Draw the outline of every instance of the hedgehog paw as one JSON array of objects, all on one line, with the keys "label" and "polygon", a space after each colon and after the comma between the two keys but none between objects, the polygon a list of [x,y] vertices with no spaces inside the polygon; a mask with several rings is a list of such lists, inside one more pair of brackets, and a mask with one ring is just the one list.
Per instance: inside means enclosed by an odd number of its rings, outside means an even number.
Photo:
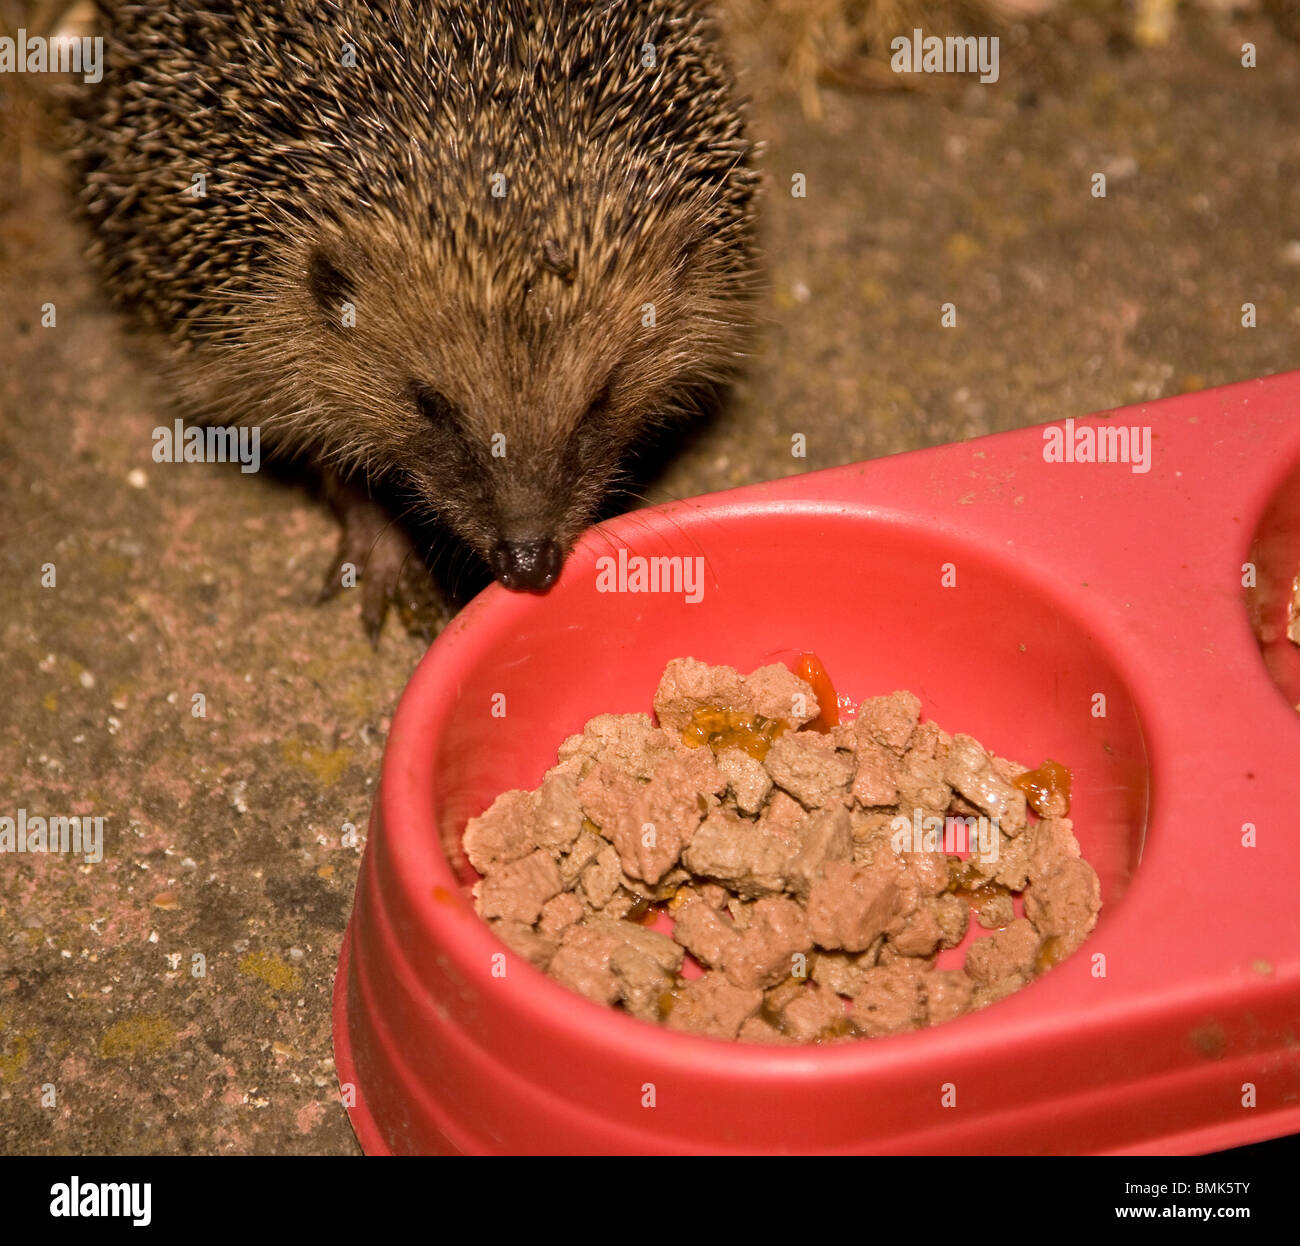
[{"label": "hedgehog paw", "polygon": [[423,557],[406,532],[382,505],[354,487],[334,484],[327,492],[342,525],[337,552],[317,599],[320,604],[339,596],[346,588],[360,590],[362,626],[375,649],[390,608],[394,608],[407,632],[430,642],[450,615]]}]

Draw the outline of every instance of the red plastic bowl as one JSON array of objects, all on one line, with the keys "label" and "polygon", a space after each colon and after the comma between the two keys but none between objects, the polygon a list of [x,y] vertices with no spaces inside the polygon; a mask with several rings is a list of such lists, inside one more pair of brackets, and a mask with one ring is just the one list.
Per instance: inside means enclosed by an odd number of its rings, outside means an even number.
[{"label": "red plastic bowl", "polygon": [[[336,985],[334,1030],[338,1072],[356,1133],[367,1153],[638,1152],[990,1152],[1201,1151],[1300,1130],[1300,836],[1295,833],[1300,717],[1270,676],[1248,618],[1273,628],[1285,610],[1278,569],[1300,565],[1300,528],[1286,498],[1300,464],[1300,372],[1077,421],[1078,428],[1133,424],[1153,430],[1150,472],[1122,463],[1045,462],[1043,429],[1030,429],[725,493],[624,517],[585,538],[545,598],[489,589],[453,621],[418,667],[396,713]],[[773,1048],[686,1036],[587,1002],[507,952],[504,978],[491,972],[504,948],[473,912],[459,840],[466,822],[505,788],[536,786],[562,738],[600,712],[647,711],[664,663],[681,654],[747,669],[816,650],[842,692],[856,699],[906,687],[920,694],[925,715],[1031,764],[1051,755],[1073,768],[1076,835],[1100,874],[1105,905],[1096,931],[1077,954],[1015,995],[980,1012],[928,1030],[830,1047]],[[596,561],[623,546],[633,555],[703,558],[705,589],[696,605],[673,593],[599,592]],[[1251,551],[1271,568],[1267,583],[1246,591],[1242,569]]]}]

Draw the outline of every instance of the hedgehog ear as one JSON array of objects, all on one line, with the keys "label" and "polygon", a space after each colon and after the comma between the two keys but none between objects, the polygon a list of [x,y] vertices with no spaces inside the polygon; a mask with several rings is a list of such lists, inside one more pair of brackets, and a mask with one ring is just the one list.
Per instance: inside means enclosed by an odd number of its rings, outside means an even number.
[{"label": "hedgehog ear", "polygon": [[541,266],[547,271],[559,277],[567,284],[573,284],[576,274],[576,265],[557,240],[548,237],[541,245]]},{"label": "hedgehog ear", "polygon": [[308,286],[313,298],[320,308],[333,316],[338,315],[339,305],[345,301],[350,301],[355,294],[355,287],[352,280],[327,251],[320,247],[314,247],[309,255],[307,276]]}]

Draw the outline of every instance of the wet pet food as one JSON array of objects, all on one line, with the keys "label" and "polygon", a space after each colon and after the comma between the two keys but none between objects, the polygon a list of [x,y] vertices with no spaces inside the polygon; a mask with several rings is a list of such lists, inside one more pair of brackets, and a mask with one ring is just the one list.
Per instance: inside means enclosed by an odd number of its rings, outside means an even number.
[{"label": "wet pet food", "polygon": [[905,690],[865,700],[851,721],[842,721],[833,687],[815,656],[804,655],[797,674],[779,664],[749,674],[684,658],[669,662],[653,699],[657,724],[644,714],[600,715],[564,742],[538,790],[506,792],[465,828],[464,851],[482,879],[473,888],[478,912],[513,951],[588,999],[676,1029],[719,1038],[785,1044],[877,1037],[944,1021],[1004,997],[1075,950],[1095,925],[1101,901],[1097,873],[1081,857],[1068,816],[1070,771],[1051,760],[1032,770],[988,753],[975,739],[921,720],[919,699]]}]

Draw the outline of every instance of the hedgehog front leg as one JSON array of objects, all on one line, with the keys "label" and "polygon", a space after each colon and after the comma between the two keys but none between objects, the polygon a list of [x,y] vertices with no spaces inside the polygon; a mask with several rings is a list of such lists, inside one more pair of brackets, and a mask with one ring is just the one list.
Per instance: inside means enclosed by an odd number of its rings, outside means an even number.
[{"label": "hedgehog front leg", "polygon": [[408,632],[430,641],[448,620],[451,612],[436,584],[426,562],[405,529],[386,508],[361,487],[327,472],[324,478],[324,492],[341,525],[338,549],[317,600],[320,604],[339,596],[347,587],[360,589],[362,626],[375,649],[391,606]]}]

